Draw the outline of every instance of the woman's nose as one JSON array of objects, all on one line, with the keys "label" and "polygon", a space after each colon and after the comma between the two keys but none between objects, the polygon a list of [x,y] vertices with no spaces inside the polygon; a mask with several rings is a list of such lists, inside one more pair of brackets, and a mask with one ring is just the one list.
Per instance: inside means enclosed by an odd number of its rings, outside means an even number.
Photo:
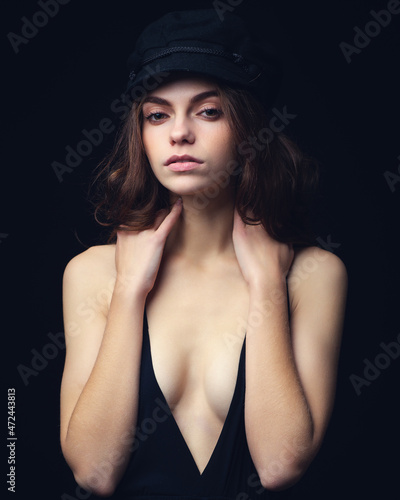
[{"label": "woman's nose", "polygon": [[176,117],[172,125],[170,133],[170,140],[171,144],[189,143],[193,143],[195,138],[193,130],[187,117],[181,117],[183,118]]}]

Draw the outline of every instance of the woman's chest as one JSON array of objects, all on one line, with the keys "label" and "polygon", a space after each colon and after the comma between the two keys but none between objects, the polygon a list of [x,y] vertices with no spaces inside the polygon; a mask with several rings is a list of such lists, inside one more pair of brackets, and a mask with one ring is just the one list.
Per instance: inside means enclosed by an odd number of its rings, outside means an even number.
[{"label": "woman's chest", "polygon": [[157,381],[171,409],[180,413],[191,412],[194,408],[203,413],[208,411],[223,422],[228,411],[236,383],[239,360],[247,325],[248,295],[247,287],[240,273],[235,268],[231,272],[210,274],[188,273],[178,273],[162,275],[155,288],[148,298],[146,307],[152,362]]}]

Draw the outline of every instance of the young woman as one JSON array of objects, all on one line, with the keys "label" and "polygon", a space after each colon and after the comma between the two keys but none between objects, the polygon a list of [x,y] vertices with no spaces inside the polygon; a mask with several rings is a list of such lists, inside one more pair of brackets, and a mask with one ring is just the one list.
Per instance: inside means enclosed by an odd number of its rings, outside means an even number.
[{"label": "young woman", "polygon": [[171,13],[157,21],[142,33],[130,62],[130,91],[133,103],[117,145],[103,170],[103,196],[96,215],[112,228],[110,244],[90,248],[70,261],[64,274],[64,309],[67,350],[61,395],[61,446],[79,485],[100,495],[122,498],[269,498],[273,491],[290,487],[302,476],[321,445],[332,408],[347,284],[345,267],[337,256],[313,246],[306,225],[306,200],[316,172],[265,113],[275,96],[280,70],[270,50],[249,37],[241,20],[228,15],[222,24],[213,10]]}]

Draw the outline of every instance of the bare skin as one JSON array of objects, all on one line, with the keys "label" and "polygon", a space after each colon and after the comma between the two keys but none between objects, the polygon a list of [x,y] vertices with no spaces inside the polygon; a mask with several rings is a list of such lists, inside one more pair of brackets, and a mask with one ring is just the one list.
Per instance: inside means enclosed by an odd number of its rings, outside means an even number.
[{"label": "bare skin", "polygon": [[[263,486],[278,490],[289,486],[300,478],[320,447],[332,409],[347,284],[346,271],[339,258],[314,246],[294,253],[291,247],[273,240],[261,226],[245,226],[235,210],[233,195],[229,185],[219,189],[219,194],[198,211],[197,197],[216,185],[214,173],[222,169],[233,156],[229,131],[224,117],[203,110],[219,106],[215,95],[193,105],[192,98],[212,89],[212,82],[185,78],[165,85],[150,94],[166,101],[168,105],[151,102],[145,104],[144,114],[158,113],[156,122],[146,122],[143,129],[144,144],[155,175],[170,190],[172,201],[180,196],[170,212],[160,214],[153,229],[140,232],[119,232],[116,245],[93,247],[74,258],[67,266],[64,277],[64,309],[67,352],[61,395],[61,441],[63,452],[79,484],[101,495],[111,495],[126,468],[137,416],[137,399],[144,310],[147,314],[153,363],[156,377],[200,472],[205,468],[222,429],[233,394],[241,348],[246,334],[246,370],[245,423],[250,452]],[[172,154],[190,154],[205,161],[193,174],[180,175],[162,168],[163,161]],[[290,299],[287,304],[286,281]]]}]

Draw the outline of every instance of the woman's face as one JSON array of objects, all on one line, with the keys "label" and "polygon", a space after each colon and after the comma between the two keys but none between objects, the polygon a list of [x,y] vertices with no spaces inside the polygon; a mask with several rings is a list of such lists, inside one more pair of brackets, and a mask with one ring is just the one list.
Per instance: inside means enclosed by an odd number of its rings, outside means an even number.
[{"label": "woman's face", "polygon": [[158,181],[171,192],[181,196],[198,194],[217,187],[218,193],[229,184],[229,174],[234,163],[235,151],[232,133],[221,107],[221,101],[215,84],[211,80],[195,77],[183,77],[164,84],[148,94],[144,101],[142,110],[143,118],[142,137],[148,160]]}]

